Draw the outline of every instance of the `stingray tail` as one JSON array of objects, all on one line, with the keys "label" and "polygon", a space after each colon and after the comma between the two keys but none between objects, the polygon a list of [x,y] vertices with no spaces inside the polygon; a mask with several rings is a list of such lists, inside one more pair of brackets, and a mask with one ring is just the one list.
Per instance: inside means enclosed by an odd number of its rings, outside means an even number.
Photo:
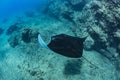
[{"label": "stingray tail", "polygon": [[99,69],[101,69],[99,67],[94,64],[84,57],[82,56],[86,61],[95,67]]}]

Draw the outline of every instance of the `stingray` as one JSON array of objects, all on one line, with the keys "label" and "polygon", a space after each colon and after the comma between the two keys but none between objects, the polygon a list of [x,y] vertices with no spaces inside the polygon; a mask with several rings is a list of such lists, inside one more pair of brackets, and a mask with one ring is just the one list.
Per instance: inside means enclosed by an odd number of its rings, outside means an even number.
[{"label": "stingray", "polygon": [[96,67],[96,68],[100,68],[99,67],[92,63],[83,56],[82,57],[83,54],[83,43],[87,37],[83,38],[76,37],[64,34],[59,34],[51,37],[51,41],[47,44],[44,42],[40,34],[38,34],[38,40],[41,46],[48,49],[53,51],[53,52],[57,53],[66,57],[75,58],[79,58],[83,57],[84,59],[92,65]]},{"label": "stingray", "polygon": [[74,58],[78,58],[82,57],[83,51],[83,42],[84,42],[86,38],[81,38],[68,35],[64,34],[59,34],[51,37],[51,41],[47,44],[44,42],[40,34],[38,36],[38,40],[41,46],[48,49],[53,51],[54,52],[64,56]]}]

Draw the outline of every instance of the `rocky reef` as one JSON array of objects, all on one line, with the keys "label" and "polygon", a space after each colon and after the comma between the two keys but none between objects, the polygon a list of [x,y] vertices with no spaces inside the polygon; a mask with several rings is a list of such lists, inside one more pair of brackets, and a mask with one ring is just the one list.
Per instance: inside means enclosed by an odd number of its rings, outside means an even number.
[{"label": "rocky reef", "polygon": [[[73,23],[74,29],[76,26],[75,34],[76,32],[77,36],[83,35],[84,32],[85,33],[87,33],[86,36],[90,36],[86,39],[85,44],[85,49],[88,50],[95,50],[99,52],[104,56],[111,60],[116,59],[119,57],[120,59],[120,12],[119,10],[120,6],[120,2],[115,0],[90,0],[92,1],[84,0],[76,0],[78,1],[72,0],[55,0],[50,3],[46,10],[46,13],[52,17],[54,17],[59,20],[64,22],[65,21]],[[83,32],[80,31],[85,31],[82,33]],[[79,5],[81,6],[78,6]]]},{"label": "rocky reef", "polygon": [[20,45],[23,45],[22,42],[27,43],[25,44],[32,43],[37,43],[37,36],[39,33],[36,29],[24,28],[22,29],[21,29],[15,34],[10,36],[8,40],[9,43],[12,48],[13,46],[13,48]]},{"label": "rocky reef", "polygon": [[71,32],[75,27],[74,32],[75,36],[81,37],[82,36],[87,36],[87,38],[85,42],[84,43],[84,49],[90,51],[95,50],[100,53],[103,57],[108,59],[110,60],[112,64],[116,66],[116,70],[119,71],[120,71],[120,1],[118,0],[53,0],[55,1],[51,1],[51,2],[48,6],[45,11],[45,13],[54,18],[62,22],[67,23],[71,23],[72,25],[73,26]]}]

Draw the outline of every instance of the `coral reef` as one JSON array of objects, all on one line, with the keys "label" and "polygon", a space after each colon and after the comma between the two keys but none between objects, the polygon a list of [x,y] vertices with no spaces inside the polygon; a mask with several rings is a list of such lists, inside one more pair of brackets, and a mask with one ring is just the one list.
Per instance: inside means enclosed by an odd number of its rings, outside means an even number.
[{"label": "coral reef", "polygon": [[[83,31],[85,31],[82,33],[86,33],[93,39],[94,45],[93,42],[91,47],[91,44],[89,44],[85,45],[86,48],[84,49],[88,49],[89,46],[89,50],[95,50],[101,53],[102,55],[106,55],[106,57],[113,58],[111,57],[113,56],[115,56],[115,54],[111,54],[112,52],[107,48],[111,47],[115,48],[117,52],[119,55],[117,56],[120,56],[120,52],[119,48],[120,42],[119,31],[120,27],[120,17],[119,6],[119,2],[118,2],[111,0],[112,1],[104,0],[94,0],[89,2],[89,3],[84,0],[76,0],[78,1],[72,0],[66,0],[64,1],[60,0],[56,0],[50,4],[48,8],[49,8],[47,13],[51,15],[51,14],[55,16],[60,20],[64,22],[64,20],[68,20],[66,21],[74,23],[74,27],[76,27],[76,29],[75,33],[77,34],[84,35],[80,32]],[[78,6],[76,5],[78,4],[82,4],[81,10],[76,11],[76,9],[72,6],[74,5]],[[105,50],[109,52],[109,54],[108,55],[101,50]],[[76,8],[79,8],[80,10],[80,6]],[[111,55],[112,56],[110,57],[109,55]],[[88,14],[89,12],[89,16]],[[78,30],[80,31],[77,31]]]},{"label": "coral reef", "polygon": [[[46,13],[52,17],[59,20],[59,21],[68,23],[71,22],[73,27],[71,30],[72,31],[74,27],[74,32],[76,35],[74,36],[79,36],[80,38],[82,34],[83,35],[90,37],[88,38],[87,38],[84,44],[84,49],[87,50],[92,51],[90,50],[95,50],[100,53],[103,57],[109,59],[113,65],[114,64],[117,68],[116,67],[117,71],[119,67],[120,70],[119,62],[120,63],[120,26],[120,10],[119,12],[120,5],[120,1],[118,0],[93,0],[89,1],[83,0],[55,0],[50,3],[47,8]],[[77,4],[82,5],[82,7],[78,6],[77,5]]]},{"label": "coral reef", "polygon": [[[89,24],[87,21],[87,26],[89,26],[88,32],[90,36],[94,39],[95,43],[93,47],[93,49],[98,51],[110,58],[111,60],[116,54],[116,52],[114,51],[110,51],[109,47],[117,49],[117,53],[119,53],[119,54],[115,57],[119,57],[120,55],[120,52],[119,52],[120,50],[116,48],[119,46],[120,42],[120,40],[118,36],[117,38],[119,31],[120,25],[119,20],[120,22],[120,14],[118,10],[119,10],[119,6],[118,8],[119,3],[117,3],[115,4],[112,0],[110,1],[109,1],[105,0],[107,1],[102,0],[102,1],[97,0],[92,2],[89,5],[88,12],[92,14],[87,18],[89,19],[86,19],[86,21],[91,20],[91,21]],[[107,54],[101,51],[103,49],[109,52],[110,53],[106,55]],[[91,23],[95,25],[92,26]],[[91,19],[89,17],[92,16]],[[84,12],[86,12],[85,10]]]}]

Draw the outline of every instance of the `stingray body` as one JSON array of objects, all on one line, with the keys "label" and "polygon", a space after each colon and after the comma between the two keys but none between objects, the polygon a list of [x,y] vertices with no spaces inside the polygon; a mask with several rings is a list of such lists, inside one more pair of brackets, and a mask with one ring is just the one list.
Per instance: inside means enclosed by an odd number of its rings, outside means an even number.
[{"label": "stingray body", "polygon": [[[49,47],[49,49],[55,52],[64,56],[74,58],[78,58],[82,57],[83,51],[83,43],[85,39],[86,38],[81,38],[75,37],[68,35],[64,34],[60,34],[58,35],[52,36],[51,39],[50,43],[47,45],[45,46]],[[40,38],[39,36],[41,35],[39,35],[38,38]],[[40,39],[39,40],[40,43]]]}]

